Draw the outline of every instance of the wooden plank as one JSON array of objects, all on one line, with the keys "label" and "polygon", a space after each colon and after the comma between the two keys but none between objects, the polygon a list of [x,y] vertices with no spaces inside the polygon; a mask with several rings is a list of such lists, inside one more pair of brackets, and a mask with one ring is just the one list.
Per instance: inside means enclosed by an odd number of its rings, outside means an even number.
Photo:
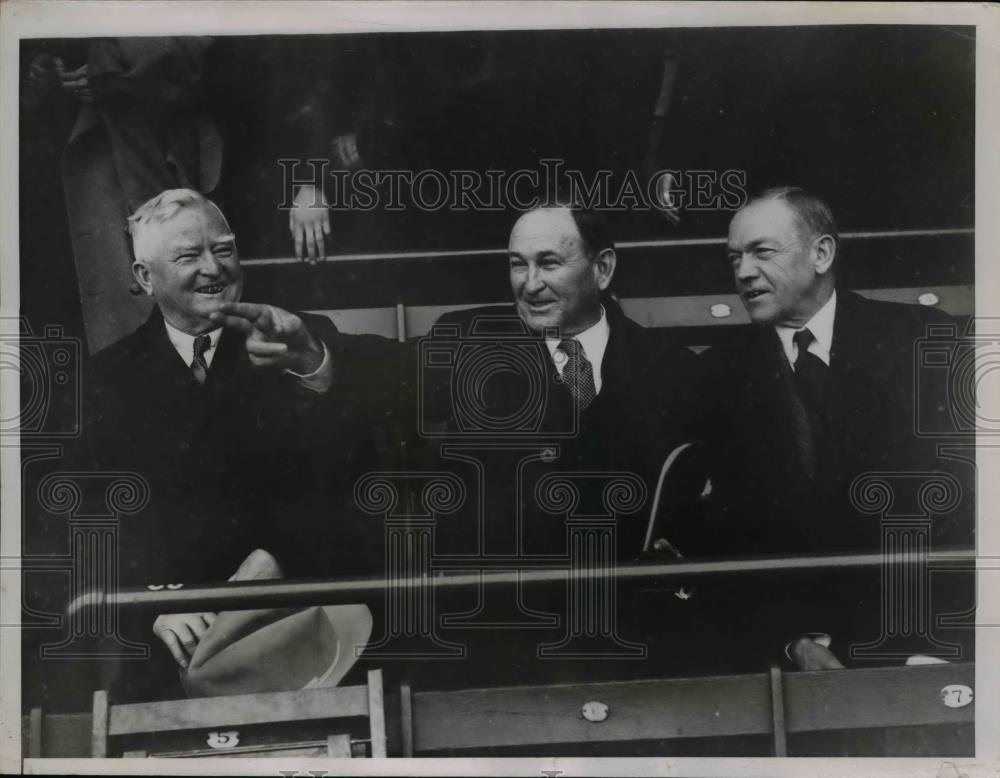
[{"label": "wooden plank", "polygon": [[92,712],[71,714],[44,714],[42,724],[42,737],[40,758],[62,758],[89,757],[91,752],[92,722]]},{"label": "wooden plank", "polygon": [[[773,731],[766,674],[574,685],[518,687],[451,692],[413,693],[415,752],[486,747],[656,739],[753,734],[768,735]],[[583,704],[598,701],[608,706],[608,719],[593,723],[582,717]]]},{"label": "wooden plank", "polygon": [[910,667],[905,666],[791,673],[785,675],[785,705],[789,733],[813,730],[970,723],[974,721],[974,705],[951,709],[942,702],[941,689],[952,684],[962,684],[974,689],[974,666],[971,662]]},{"label": "wooden plank", "polygon": [[[326,262],[354,262],[432,260],[448,258],[495,257],[506,257],[507,248],[470,248],[466,249],[439,249],[415,251],[368,252],[345,254],[331,254],[326,257]],[[841,233],[838,239],[847,241],[916,238],[937,238],[955,236],[974,236],[975,228],[934,228],[928,229],[864,231]],[[682,238],[626,241],[620,240],[615,242],[616,251],[627,252],[634,249],[684,249],[696,246],[725,247],[727,241],[726,237],[709,237],[705,238]],[[290,256],[245,258],[241,264],[246,268],[253,268],[279,265],[302,266],[302,260]]]},{"label": "wooden plank", "polygon": [[[726,292],[718,294],[621,298],[620,302],[627,316],[646,328],[693,328],[743,325],[750,321],[744,307],[735,293]],[[340,331],[351,334],[375,334],[394,339],[400,338],[401,332],[407,340],[428,335],[432,326],[443,313],[477,307],[469,304],[447,305],[408,305],[400,312],[401,303],[395,307],[382,307],[314,310],[309,312],[327,316],[334,322]],[[953,316],[966,316],[974,312],[974,287],[967,285],[929,285],[918,287],[901,287],[857,289],[858,294],[871,299],[917,304],[921,294],[933,294],[940,300],[935,307]],[[508,302],[501,297],[496,303]]]},{"label": "wooden plank", "polygon": [[340,734],[338,735],[330,735],[327,740],[327,745],[326,756],[334,758],[352,758],[350,736],[346,734]]},{"label": "wooden plank", "polygon": [[224,697],[113,706],[111,711],[109,732],[111,736],[185,729],[197,729],[222,726],[232,727],[252,724],[337,717],[366,716],[368,712],[367,688],[362,686],[310,689],[300,691],[242,695]]},{"label": "wooden plank", "polygon": [[292,746],[282,749],[267,749],[251,750],[244,753],[234,754],[221,754],[217,752],[211,756],[217,757],[222,756],[228,758],[326,758],[329,750],[327,744],[314,746]]},{"label": "wooden plank", "polygon": [[772,665],[770,669],[770,691],[772,712],[773,734],[773,755],[777,757],[787,757],[786,724],[782,675],[780,668],[776,665]]},{"label": "wooden plank", "polygon": [[403,757],[412,757],[414,753],[413,726],[412,697],[411,686],[404,682],[400,687],[400,726],[402,743],[401,748]]},{"label": "wooden plank", "polygon": [[[500,280],[506,277],[507,263],[503,250],[477,259],[461,253],[432,260],[399,257],[381,262],[325,262],[312,269],[294,261],[284,265],[252,265],[244,259],[246,298],[264,297],[289,310],[332,310],[385,307],[391,310],[398,301],[408,306],[486,304],[510,301],[508,286]],[[964,232],[917,236],[898,233],[892,238],[854,240],[840,248],[838,279],[846,288],[857,289],[904,287],[917,281],[930,287],[974,283],[974,233]],[[650,241],[619,248],[620,272],[614,282],[621,298],[726,295],[734,292],[732,273],[725,259],[724,238],[706,243],[685,241],[680,245],[659,246]]]},{"label": "wooden plank", "polygon": [[260,758],[295,757],[301,758],[326,757],[328,753],[328,741],[310,742],[242,747],[230,749],[201,749],[181,751],[157,752],[148,755],[154,758]]},{"label": "wooden plank", "polygon": [[[772,734],[774,730],[770,674],[574,685],[518,687],[413,694],[415,753],[498,746],[521,746],[677,738]],[[942,702],[941,690],[952,683],[974,687],[974,664],[948,664],[913,667],[868,668],[782,674],[782,681],[786,732],[973,723],[974,705],[951,709]],[[607,704],[610,713],[604,722],[589,722],[581,716],[582,705],[590,700]]]},{"label": "wooden plank", "polygon": [[971,316],[975,311],[975,288],[970,285],[934,285],[925,287],[912,287],[857,289],[858,294],[870,299],[909,304],[919,304],[919,298],[926,294],[934,294],[939,300],[933,307],[952,316]]},{"label": "wooden plank", "polygon": [[109,705],[108,692],[104,690],[99,690],[94,692],[93,698],[91,748],[91,756],[95,758],[106,758],[107,754],[109,731]]},{"label": "wooden plank", "polygon": [[29,715],[27,758],[40,758],[42,754],[42,712],[41,708],[32,708]]},{"label": "wooden plank", "polygon": [[368,672],[368,709],[372,758],[385,758],[387,754],[385,709],[384,704],[383,684],[381,670],[376,669]]}]

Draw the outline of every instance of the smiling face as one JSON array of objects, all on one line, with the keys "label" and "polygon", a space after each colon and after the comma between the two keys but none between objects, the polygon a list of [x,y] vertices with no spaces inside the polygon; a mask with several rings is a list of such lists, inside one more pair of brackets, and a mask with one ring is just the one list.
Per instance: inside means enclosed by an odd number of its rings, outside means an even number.
[{"label": "smiling face", "polygon": [[211,206],[195,204],[184,207],[165,221],[146,225],[142,237],[143,251],[137,250],[138,259],[133,266],[135,277],[146,293],[154,298],[167,322],[188,334],[196,335],[217,327],[207,316],[223,303],[239,301],[242,291],[242,275],[233,234],[221,213]]},{"label": "smiling face", "polygon": [[833,289],[832,263],[835,249],[833,238],[829,236],[808,237],[802,234],[795,212],[779,198],[772,198],[752,203],[736,214],[729,227],[728,252],[737,290],[753,322],[800,327],[806,324],[830,297]]},{"label": "smiling face", "polygon": [[593,259],[587,256],[579,231],[569,210],[565,208],[543,208],[523,214],[512,229],[508,248],[511,287],[519,314],[527,326],[534,332],[556,327],[563,338],[575,335],[599,322],[601,309],[600,294],[610,283],[615,269],[615,252],[608,248]]}]

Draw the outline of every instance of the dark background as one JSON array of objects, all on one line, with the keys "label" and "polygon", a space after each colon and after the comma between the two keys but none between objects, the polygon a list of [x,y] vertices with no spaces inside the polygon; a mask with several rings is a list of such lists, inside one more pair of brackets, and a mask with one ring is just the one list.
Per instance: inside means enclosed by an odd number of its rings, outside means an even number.
[{"label": "dark background", "polygon": [[[843,231],[974,227],[975,40],[973,28],[897,26],[747,28],[219,37],[208,51],[203,96],[226,133],[225,173],[213,197],[221,202],[236,231],[243,258],[291,255],[286,213],[276,207],[283,197],[279,157],[329,156],[332,137],[354,131],[367,168],[443,169],[537,168],[539,159],[557,156],[586,174],[601,169],[640,172],[666,54],[675,53],[679,67],[662,143],[654,155],[658,167],[682,170],[745,170],[749,189],[794,182],[826,195]],[[58,161],[77,111],[70,100],[55,100],[28,82],[26,65],[42,50],[78,51],[81,62],[87,40],[25,40],[21,50],[21,274],[23,311],[35,327],[58,322],[72,336],[81,329]],[[254,269],[248,273],[247,296],[295,308],[340,308],[411,304],[461,304],[504,300],[506,290],[506,260],[461,257],[444,261],[418,260]],[[333,213],[332,253],[503,247],[514,214],[407,210],[401,212]],[[882,253],[877,245],[841,253],[842,280],[859,287],[973,283],[972,239],[920,240]],[[719,247],[625,252],[616,284],[622,297],[731,292],[730,274]],[[613,215],[618,240],[723,236],[731,213],[685,211],[676,227],[654,212]]]},{"label": "dark background", "polygon": [[[678,170],[744,170],[750,190],[794,182],[826,196],[845,231],[974,227],[975,41],[973,28],[852,26],[830,27],[220,37],[209,50],[202,94],[226,133],[225,171],[216,198],[235,228],[243,258],[291,255],[278,158],[325,157],[338,134],[356,132],[365,164],[372,168],[507,170],[536,167],[541,158],[558,157],[581,172],[638,170],[644,158],[665,56],[674,53],[680,66],[655,165]],[[83,337],[59,162],[79,107],[69,99],[54,99],[27,80],[27,66],[38,52],[60,51],[70,67],[82,64],[88,40],[24,40],[21,45],[20,146],[21,303],[34,332],[58,323],[67,336]],[[507,296],[506,258],[459,257],[248,269],[246,297],[298,309],[498,302]],[[407,211],[333,214],[332,253],[504,247],[514,214]],[[972,237],[845,244],[837,261],[844,285],[863,288],[974,283]],[[615,286],[622,297],[731,293],[731,273],[721,246],[623,251]],[[613,220],[619,241],[724,236],[731,213],[684,211],[677,226],[655,213],[615,214]],[[27,679],[25,688],[41,689],[44,681]]]}]

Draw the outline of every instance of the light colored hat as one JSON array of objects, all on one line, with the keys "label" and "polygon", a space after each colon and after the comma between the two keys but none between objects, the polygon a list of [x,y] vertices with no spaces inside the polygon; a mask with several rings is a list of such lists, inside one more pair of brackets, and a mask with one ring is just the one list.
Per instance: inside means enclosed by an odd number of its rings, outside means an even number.
[{"label": "light colored hat", "polygon": [[[358,650],[366,645],[372,630],[372,614],[365,604],[316,606],[303,609],[274,609],[220,613],[200,641],[186,671],[181,671],[181,681],[190,697],[216,696],[293,690],[337,685],[355,663]],[[258,549],[249,556],[230,580],[268,580],[282,577],[280,566],[267,551]]]}]

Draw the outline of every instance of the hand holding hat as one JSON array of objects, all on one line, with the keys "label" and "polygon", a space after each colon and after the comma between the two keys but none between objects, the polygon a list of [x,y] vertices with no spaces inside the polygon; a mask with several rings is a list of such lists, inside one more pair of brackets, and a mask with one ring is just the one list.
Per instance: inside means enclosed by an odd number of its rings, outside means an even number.
[{"label": "hand holding hat", "polygon": [[[303,609],[271,609],[220,613],[198,642],[187,668],[180,676],[183,684],[190,697],[286,691],[312,687],[337,685],[353,665],[360,650],[366,645],[372,630],[372,614],[365,604],[318,606]],[[258,549],[249,556],[230,580],[269,580],[283,577],[280,566],[267,551]]]}]

